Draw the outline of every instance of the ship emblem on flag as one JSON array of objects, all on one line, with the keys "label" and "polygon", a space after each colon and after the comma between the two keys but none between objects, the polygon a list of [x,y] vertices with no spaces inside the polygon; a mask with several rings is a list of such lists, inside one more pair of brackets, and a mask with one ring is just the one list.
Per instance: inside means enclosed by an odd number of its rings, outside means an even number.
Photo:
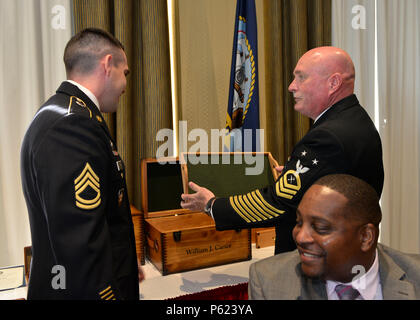
[{"label": "ship emblem on flag", "polygon": [[[259,106],[258,83],[257,42],[257,33],[255,4],[255,0],[238,0],[237,2],[233,49],[232,58],[231,72],[228,107],[226,119],[226,128],[229,132],[225,139],[225,151],[259,151],[259,137],[257,138],[257,129],[259,129]],[[244,129],[248,129],[252,130],[251,142],[244,143],[245,136]]]},{"label": "ship emblem on flag", "polygon": [[248,40],[246,36],[246,21],[244,17],[239,17],[238,38],[238,44],[236,53],[236,57],[234,89],[234,94],[232,112],[232,117],[231,119],[228,113],[227,118],[227,125],[229,129],[233,129],[242,127],[245,118],[250,104],[255,86],[255,78],[256,72],[254,56]]}]

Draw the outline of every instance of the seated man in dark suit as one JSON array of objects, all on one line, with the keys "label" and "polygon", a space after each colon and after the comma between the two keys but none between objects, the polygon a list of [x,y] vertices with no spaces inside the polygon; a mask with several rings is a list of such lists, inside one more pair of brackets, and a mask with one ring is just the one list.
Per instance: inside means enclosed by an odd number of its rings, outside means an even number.
[{"label": "seated man in dark suit", "polygon": [[293,237],[297,246],[297,250],[268,258],[252,264],[250,268],[249,291],[249,299],[327,299],[331,300],[344,299],[384,300],[393,299],[420,299],[420,255],[406,254],[377,243],[379,234],[379,226],[382,216],[377,194],[373,188],[365,182],[353,176],[342,174],[326,175],[313,184],[304,195],[297,209],[297,223],[293,231]]}]

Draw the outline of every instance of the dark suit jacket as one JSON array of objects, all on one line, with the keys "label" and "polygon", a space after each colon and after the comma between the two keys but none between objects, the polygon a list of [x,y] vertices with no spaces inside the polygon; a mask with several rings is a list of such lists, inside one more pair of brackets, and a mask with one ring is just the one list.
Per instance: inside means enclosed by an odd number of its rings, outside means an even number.
[{"label": "dark suit jacket", "polygon": [[361,107],[355,95],[351,95],[335,104],[318,119],[308,132],[295,146],[288,161],[285,165],[283,172],[274,185],[247,194],[234,197],[215,199],[212,210],[217,230],[241,228],[276,226],[276,253],[293,250],[295,246],[292,237],[292,230],[295,224],[297,207],[304,193],[317,179],[328,174],[343,173],[355,176],[371,184],[380,196],[382,191],[384,176],[382,157],[382,149],[380,137],[374,125],[366,111]]},{"label": "dark suit jacket", "polygon": [[99,110],[89,98],[75,86],[67,82],[63,82],[57,91],[37,112],[24,137],[21,152],[21,168],[22,184],[29,214],[32,242],[32,259],[28,291],[28,299],[139,299],[138,272],[133,229],[125,179],[125,170],[114,141]]},{"label": "dark suit jacket", "polygon": [[[250,270],[249,289],[249,299],[284,300],[294,300],[298,299],[307,300],[328,300],[325,282],[318,279],[311,279],[306,277],[301,270],[299,253],[296,251],[280,254],[257,262],[251,265]],[[420,255],[406,254],[382,245],[378,244],[379,271],[383,297],[384,300],[407,300],[420,299]]]}]

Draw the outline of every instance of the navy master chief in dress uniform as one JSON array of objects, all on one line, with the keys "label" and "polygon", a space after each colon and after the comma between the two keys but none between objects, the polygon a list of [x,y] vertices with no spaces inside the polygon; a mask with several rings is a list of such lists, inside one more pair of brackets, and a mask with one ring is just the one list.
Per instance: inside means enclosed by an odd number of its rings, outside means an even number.
[{"label": "navy master chief in dress uniform", "polygon": [[306,190],[319,178],[325,175],[335,173],[345,173],[358,177],[373,186],[380,197],[382,191],[384,176],[380,136],[366,111],[361,107],[357,98],[353,93],[355,74],[352,60],[346,52],[338,48],[330,47],[321,47],[310,50],[301,57],[294,70],[294,79],[289,88],[295,98],[295,110],[315,121],[309,131],[295,146],[278,179],[275,184],[243,195],[236,195],[226,198],[218,198],[209,190],[190,182],[190,188],[197,192],[193,194],[182,194],[181,207],[193,210],[202,210],[208,213],[214,218],[217,230],[276,226],[275,254],[296,249],[291,232],[296,222],[296,209]]},{"label": "navy master chief in dress uniform", "polygon": [[23,189],[29,213],[33,252],[28,291],[28,299],[139,299],[139,272],[136,255],[133,229],[125,179],[124,165],[100,111],[113,113],[117,109],[119,97],[125,90],[128,71],[127,60],[121,43],[111,35],[99,29],[86,29],[73,37],[66,46],[64,57],[68,81],[63,82],[55,94],[37,112],[24,138],[21,153],[21,169]]}]

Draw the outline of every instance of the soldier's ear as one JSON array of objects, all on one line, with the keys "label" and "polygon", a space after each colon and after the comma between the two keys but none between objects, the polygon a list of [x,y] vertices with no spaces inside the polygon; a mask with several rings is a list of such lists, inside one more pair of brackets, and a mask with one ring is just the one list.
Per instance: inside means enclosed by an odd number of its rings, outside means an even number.
[{"label": "soldier's ear", "polygon": [[113,58],[111,54],[106,54],[101,60],[101,65],[105,73],[105,75],[109,76],[110,75],[113,63]]}]

